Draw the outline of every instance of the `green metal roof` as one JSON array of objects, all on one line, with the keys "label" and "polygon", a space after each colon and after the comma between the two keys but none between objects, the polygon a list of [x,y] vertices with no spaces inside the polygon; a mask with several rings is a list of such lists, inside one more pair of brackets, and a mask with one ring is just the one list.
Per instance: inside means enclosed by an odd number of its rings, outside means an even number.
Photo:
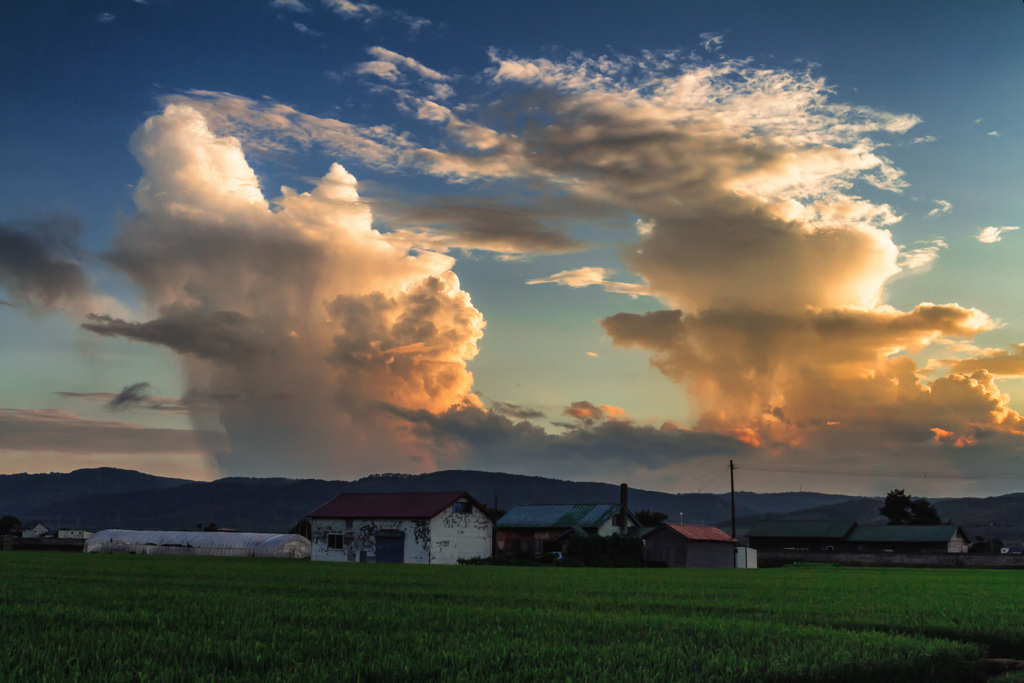
[{"label": "green metal roof", "polygon": [[748,538],[763,537],[794,538],[828,538],[843,539],[857,523],[850,521],[806,520],[763,520],[756,523],[747,534]]},{"label": "green metal roof", "polygon": [[929,525],[925,526],[903,525],[890,525],[888,526],[859,526],[845,539],[851,542],[949,542],[960,528],[958,525]]},{"label": "green metal roof", "polygon": [[620,504],[610,504],[543,505],[518,505],[513,508],[497,522],[497,528],[560,528],[565,529],[575,527],[583,529],[598,527],[619,510]]}]

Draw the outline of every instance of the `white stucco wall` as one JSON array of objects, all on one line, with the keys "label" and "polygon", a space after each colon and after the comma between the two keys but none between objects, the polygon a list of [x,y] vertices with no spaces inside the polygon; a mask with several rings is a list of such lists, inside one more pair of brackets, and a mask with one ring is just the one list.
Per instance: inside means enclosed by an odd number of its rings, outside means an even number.
[{"label": "white stucco wall", "polygon": [[[431,519],[353,519],[350,527],[344,519],[311,519],[312,535],[311,559],[315,561],[358,562],[364,552],[366,562],[376,562],[376,531],[397,530],[404,532],[404,563],[455,564],[459,558],[490,557],[493,522],[474,505],[470,513],[456,513],[451,506]],[[343,549],[328,549],[328,537],[331,533],[345,536],[345,544]]]},{"label": "white stucco wall", "polygon": [[490,557],[492,549],[492,536],[494,532],[494,523],[481,511],[474,504],[470,513],[457,513],[450,507],[431,520],[432,557],[430,562],[438,564],[455,564],[459,558]]},{"label": "white stucco wall", "polygon": [[[404,563],[430,563],[430,524],[428,520],[420,519],[376,519],[354,519],[350,528],[343,519],[312,519],[312,546],[311,559],[320,561],[359,562],[361,558],[361,553],[365,552],[365,562],[376,562],[376,540],[374,534],[381,530],[397,530],[405,532],[404,545]],[[339,550],[328,549],[328,534],[341,534],[345,536],[345,547]]]}]

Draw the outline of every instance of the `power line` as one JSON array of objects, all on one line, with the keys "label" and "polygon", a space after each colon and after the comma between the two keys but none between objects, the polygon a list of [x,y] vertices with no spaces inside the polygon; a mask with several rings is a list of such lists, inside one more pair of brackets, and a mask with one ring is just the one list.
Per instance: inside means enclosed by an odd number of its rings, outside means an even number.
[{"label": "power line", "polygon": [[697,491],[697,493],[702,493],[706,489],[710,487],[720,480],[724,474],[729,468],[725,467],[720,469],[717,475],[706,484]]},{"label": "power line", "polygon": [[813,468],[807,467],[784,467],[753,465],[737,465],[735,469],[741,469],[757,471],[774,471],[791,473],[820,474],[835,476],[863,476],[880,477],[952,479],[974,479],[1019,480],[1024,479],[1024,474],[994,473],[976,474],[953,472],[891,471]]},{"label": "power line", "polygon": [[677,483],[663,489],[664,491],[669,492],[691,482],[700,480],[711,475],[717,474],[729,468],[725,466],[723,467],[719,467],[703,474]]}]

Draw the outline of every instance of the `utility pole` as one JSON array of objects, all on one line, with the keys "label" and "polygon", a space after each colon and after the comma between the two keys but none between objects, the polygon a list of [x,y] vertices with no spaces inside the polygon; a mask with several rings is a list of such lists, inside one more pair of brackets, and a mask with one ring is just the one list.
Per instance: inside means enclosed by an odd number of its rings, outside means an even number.
[{"label": "utility pole", "polygon": [[[736,539],[735,500],[734,473],[735,467],[733,461],[730,459],[729,467],[730,471],[730,486],[731,508],[731,534],[732,538]],[[739,549],[734,545],[733,560],[733,568],[737,568],[738,563],[737,554]]]},{"label": "utility pole", "polygon": [[734,472],[735,468],[733,461],[731,459],[729,464],[730,474],[731,504],[731,525],[732,537],[736,539],[736,527],[735,504]]}]

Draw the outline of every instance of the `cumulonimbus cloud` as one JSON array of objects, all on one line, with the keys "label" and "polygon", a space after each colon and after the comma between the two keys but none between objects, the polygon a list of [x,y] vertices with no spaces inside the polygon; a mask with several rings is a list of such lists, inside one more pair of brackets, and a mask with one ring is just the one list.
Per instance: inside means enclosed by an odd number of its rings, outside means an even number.
[{"label": "cumulonimbus cloud", "polygon": [[[286,189],[272,204],[264,197],[238,139],[215,135],[201,109],[173,102],[143,125],[132,140],[132,148],[145,173],[134,194],[138,212],[125,220],[106,260],[129,275],[139,286],[155,318],[138,322],[96,315],[82,326],[91,331],[162,345],[183,354],[190,390],[235,396],[219,414],[230,445],[217,451],[218,462],[229,472],[267,472],[287,465],[307,473],[340,472],[357,462],[365,469],[411,457],[401,430],[393,430],[390,417],[375,417],[374,403],[381,400],[409,409],[442,410],[471,398],[472,377],[465,365],[476,353],[485,322],[451,271],[452,258],[434,252],[411,253],[394,245],[372,228],[370,209],[358,196],[355,178],[336,163],[309,193]],[[201,426],[210,417],[206,412],[193,416]]]},{"label": "cumulonimbus cloud", "polygon": [[[967,342],[998,323],[970,305],[922,303],[905,312],[885,304],[885,288],[892,278],[926,268],[946,246],[940,239],[901,250],[893,236],[901,219],[878,192],[901,193],[908,183],[885,150],[918,123],[917,117],[838,103],[830,86],[811,71],[774,68],[725,57],[716,38],[713,64],[673,53],[529,60],[492,50],[487,111],[440,101],[452,95],[447,88],[418,95],[399,87],[403,73],[437,85],[449,83],[445,73],[382,48],[364,72],[384,78],[399,109],[436,137],[423,140],[389,126],[363,126],[307,115],[285,104],[199,90],[163,99],[165,110],[138,130],[131,147],[146,172],[135,193],[139,212],[126,220],[107,260],[138,282],[152,311],[152,319],[94,318],[91,330],[161,344],[182,352],[192,389],[237,396],[219,415],[231,442],[219,460],[240,472],[253,463],[270,463],[284,451],[301,452],[311,467],[358,461],[364,472],[392,465],[462,464],[496,458],[587,460],[578,448],[634,438],[652,448],[646,455],[629,449],[619,460],[650,469],[669,466],[681,446],[703,455],[760,447],[807,453],[847,448],[859,438],[895,453],[900,447],[958,449],[1020,437],[1024,429],[996,380],[1011,360],[983,354],[934,380],[910,357],[940,343]],[[664,376],[686,388],[701,415],[694,430],[653,429],[611,418],[546,433],[532,413],[479,405],[466,364],[476,353],[485,323],[451,271],[453,249],[489,250],[505,256],[566,252],[591,246],[569,235],[573,218],[619,227],[634,239],[617,243],[621,263],[664,308],[644,314],[610,312],[600,323],[614,345],[644,350]],[[266,198],[246,156],[313,146],[383,172],[423,173],[473,191],[473,200],[404,198],[380,205],[391,232],[373,230],[373,210],[344,166],[336,165],[308,192]],[[574,269],[535,281],[641,293],[600,269]],[[371,6],[334,2],[334,9],[357,16]]]}]

